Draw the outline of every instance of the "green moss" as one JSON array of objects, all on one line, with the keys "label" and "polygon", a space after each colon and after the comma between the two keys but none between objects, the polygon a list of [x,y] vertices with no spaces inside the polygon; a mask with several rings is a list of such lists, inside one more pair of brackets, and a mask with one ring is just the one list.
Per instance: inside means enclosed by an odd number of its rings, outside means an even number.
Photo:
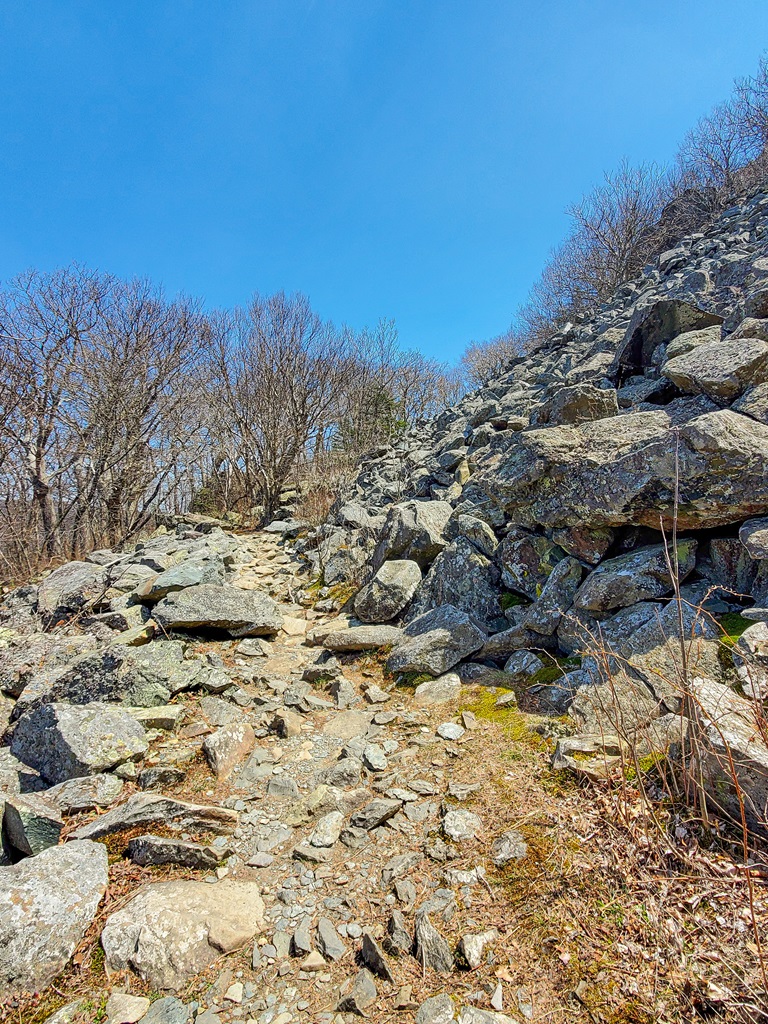
[{"label": "green moss", "polygon": [[397,686],[405,688],[414,689],[419,685],[425,682],[432,680],[432,676],[426,673],[418,673],[413,671],[398,674],[396,681]]},{"label": "green moss", "polygon": [[735,644],[746,629],[755,624],[753,620],[746,619],[738,613],[727,613],[719,618],[718,623],[723,633],[722,637],[720,638],[722,643],[730,647],[734,646]]},{"label": "green moss", "polygon": [[506,611],[509,608],[522,605],[526,606],[531,603],[528,599],[516,593],[505,591],[501,593],[500,604],[502,611]]},{"label": "green moss", "polygon": [[499,725],[509,741],[523,743],[530,747],[540,747],[544,741],[542,737],[531,729],[529,716],[521,712],[515,707],[496,707],[496,701],[500,695],[498,691],[492,690],[485,690],[471,703],[461,709],[471,711],[477,718],[481,718]]}]

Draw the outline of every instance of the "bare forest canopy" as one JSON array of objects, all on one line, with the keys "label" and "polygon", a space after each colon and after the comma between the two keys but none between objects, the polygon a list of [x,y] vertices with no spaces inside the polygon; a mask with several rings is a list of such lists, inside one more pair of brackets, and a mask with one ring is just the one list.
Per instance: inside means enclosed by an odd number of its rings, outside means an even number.
[{"label": "bare forest canopy", "polygon": [[5,286],[0,300],[0,578],[24,578],[51,561],[77,557],[99,545],[117,545],[145,528],[160,511],[238,512],[268,520],[287,485],[301,484],[307,498],[305,514],[322,517],[362,453],[393,439],[401,430],[455,402],[466,387],[477,387],[501,373],[515,356],[539,345],[570,322],[584,321],[655,257],[717,216],[737,195],[763,184],[768,176],[768,58],[763,58],[754,76],[736,82],[732,96],[703,118],[685,137],[672,167],[622,164],[569,210],[573,229],[550,258],[508,331],[494,339],[469,345],[457,369],[400,348],[394,323],[383,319],[373,330],[354,331],[322,320],[303,295],[255,295],[247,307],[209,313],[195,299],[166,297],[161,287],[144,280],[125,281],[75,265],[49,274],[30,270]]}]

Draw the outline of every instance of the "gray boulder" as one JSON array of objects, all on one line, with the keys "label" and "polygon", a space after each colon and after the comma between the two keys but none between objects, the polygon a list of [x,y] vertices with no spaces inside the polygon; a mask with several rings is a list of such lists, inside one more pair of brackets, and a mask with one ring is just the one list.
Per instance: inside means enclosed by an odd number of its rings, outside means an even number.
[{"label": "gray boulder", "polygon": [[0,982],[5,990],[40,990],[48,986],[65,966],[93,919],[107,886],[107,850],[102,844],[83,841],[50,848],[13,866],[0,868]]},{"label": "gray boulder", "polygon": [[403,631],[396,627],[384,625],[367,625],[363,626],[355,626],[342,630],[335,631],[325,635],[322,641],[324,647],[329,650],[339,652],[359,651],[383,647],[397,643],[402,639]]},{"label": "gray boulder", "polygon": [[768,518],[750,519],[739,528],[739,539],[753,560],[759,560],[768,559]]},{"label": "gray boulder", "polygon": [[77,839],[94,839],[142,826],[159,823],[174,830],[183,831],[205,830],[222,834],[230,832],[236,828],[238,820],[237,812],[226,808],[209,805],[199,805],[151,793],[134,793],[127,801],[75,830],[70,836]]},{"label": "gray boulder", "polygon": [[175,864],[194,869],[209,870],[217,867],[228,855],[226,848],[221,850],[193,842],[145,834],[131,839],[127,847],[127,855],[133,862],[142,866],[169,864]]},{"label": "gray boulder", "polygon": [[38,586],[38,611],[43,617],[47,618],[74,613],[93,601],[103,596],[106,588],[104,569],[100,566],[86,562],[73,561],[52,571]]},{"label": "gray boulder", "polygon": [[683,391],[705,395],[715,401],[729,402],[735,400],[749,387],[766,382],[768,374],[768,343],[758,339],[742,338],[700,345],[666,362],[662,368],[662,374]]},{"label": "gray boulder", "polygon": [[578,559],[571,557],[565,557],[556,564],[543,586],[538,598],[526,612],[523,621],[525,627],[546,636],[552,635],[557,630],[563,615],[570,609],[582,578],[582,566]]},{"label": "gray boulder", "polygon": [[762,701],[768,698],[768,622],[757,622],[742,633],[733,649],[733,658],[738,678],[746,696]]},{"label": "gray boulder", "polygon": [[16,852],[24,856],[33,856],[48,848],[58,844],[64,822],[57,808],[40,795],[28,794],[11,796],[6,795],[2,821],[4,836]]},{"label": "gray boulder", "polygon": [[[670,524],[674,507],[676,439],[665,411],[632,413],[575,427],[555,427],[516,434],[514,442],[501,451],[492,451],[474,476],[490,498],[528,527],[562,528],[580,525],[592,528],[642,524],[658,530],[660,517]],[[697,416],[679,426],[680,498],[678,521],[679,529],[709,528],[740,522],[749,517],[762,514],[768,505],[768,427],[728,409]]]},{"label": "gray boulder", "polygon": [[387,622],[396,617],[409,603],[422,579],[421,569],[415,561],[398,559],[385,562],[370,581],[357,593],[354,606],[357,617],[364,623],[380,623]]},{"label": "gray boulder", "polygon": [[395,559],[406,559],[415,561],[423,568],[427,567],[445,546],[445,530],[453,510],[449,502],[412,500],[393,506],[389,511],[372,559],[373,569],[378,569],[385,561]]},{"label": "gray boulder", "polygon": [[225,578],[225,567],[220,560],[200,560],[188,559],[166,570],[139,587],[136,592],[137,596],[148,602],[158,601],[172,593],[203,584],[222,585]]},{"label": "gray boulder", "polygon": [[108,917],[100,938],[108,969],[118,971],[132,969],[152,988],[176,990],[222,955],[241,948],[264,926],[264,907],[257,886],[251,883],[225,880],[215,885],[194,881],[173,881],[150,884],[130,900],[124,907]]},{"label": "gray boulder", "polygon": [[[573,603],[577,609],[595,612],[605,612],[632,605],[645,600],[664,596],[672,592],[672,580],[668,568],[666,548],[662,545],[638,548],[623,555],[604,561],[592,571],[575,594]],[[681,581],[692,572],[696,563],[697,541],[691,537],[678,542],[677,554]],[[670,549],[669,557],[674,562],[674,555]]]},{"label": "gray boulder", "polygon": [[532,425],[540,425],[548,423],[559,424],[576,424],[618,415],[617,392],[613,389],[601,389],[587,383],[583,383],[559,388],[555,392],[537,411],[532,420]]},{"label": "gray boulder", "polygon": [[102,773],[84,777],[71,779],[45,790],[45,800],[57,808],[60,813],[67,815],[78,814],[98,808],[108,807],[120,797],[124,784],[122,780],[115,775]]},{"label": "gray boulder", "polygon": [[732,409],[765,424],[768,424],[768,383],[764,383],[748,389],[736,402],[732,403]]},{"label": "gray boulder", "polygon": [[488,631],[501,615],[499,600],[498,571],[488,558],[477,549],[467,538],[460,536],[451,542],[436,558],[416,593],[407,618],[413,619],[434,608],[449,604],[463,611],[482,629]]},{"label": "gray boulder", "polygon": [[170,594],[159,602],[153,610],[153,617],[165,629],[193,630],[202,628],[223,631],[234,637],[239,637],[276,634],[281,627],[283,619],[273,600],[266,595],[255,591],[243,591],[233,587],[201,584]]},{"label": "gray boulder", "polygon": [[393,672],[409,672],[428,673],[434,676],[441,676],[460,661],[481,648],[487,636],[474,624],[466,613],[451,605],[443,605],[420,616],[405,627],[403,639],[395,646],[387,661],[387,668]]},{"label": "gray boulder", "polygon": [[129,761],[139,760],[146,753],[148,746],[144,729],[131,715],[104,704],[96,703],[80,706],[55,703],[40,706],[20,718],[14,732],[11,747],[14,756],[39,771],[42,777],[52,784],[79,777],[103,772]]},{"label": "gray boulder", "polygon": [[502,580],[505,585],[533,600],[539,596],[551,573],[560,560],[565,557],[565,552],[546,537],[536,535],[514,526],[505,537],[498,552]]},{"label": "gray boulder", "polygon": [[206,738],[203,744],[203,751],[213,772],[220,777],[227,777],[255,746],[255,736],[253,728],[246,722],[237,722],[224,726]]}]

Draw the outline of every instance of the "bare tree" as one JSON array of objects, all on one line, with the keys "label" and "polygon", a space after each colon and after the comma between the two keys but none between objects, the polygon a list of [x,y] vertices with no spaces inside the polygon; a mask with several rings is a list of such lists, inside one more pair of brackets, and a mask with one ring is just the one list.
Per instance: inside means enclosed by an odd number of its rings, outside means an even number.
[{"label": "bare tree", "polygon": [[474,388],[483,386],[490,380],[503,374],[515,358],[519,357],[523,349],[522,339],[514,329],[510,328],[508,331],[484,342],[472,342],[466,349],[461,358],[462,369],[469,385]]}]

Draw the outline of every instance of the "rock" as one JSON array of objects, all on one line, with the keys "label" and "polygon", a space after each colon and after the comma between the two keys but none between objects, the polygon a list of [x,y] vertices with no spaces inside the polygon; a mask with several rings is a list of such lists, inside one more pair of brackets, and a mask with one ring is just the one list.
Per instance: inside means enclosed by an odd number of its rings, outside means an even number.
[{"label": "rock", "polygon": [[768,424],[768,382],[748,389],[744,393],[731,407],[735,411],[750,417],[764,424]]},{"label": "rock", "polygon": [[321,971],[327,967],[327,963],[321,954],[316,951],[311,951],[301,964],[301,970],[310,973],[315,973]]},{"label": "rock", "polygon": [[[576,593],[573,603],[577,609],[602,612],[611,611],[649,599],[664,596],[672,592],[672,580],[668,569],[667,554],[663,545],[638,548],[623,555],[604,561],[591,572]],[[680,580],[685,579],[695,567],[696,561],[697,541],[691,537],[678,542],[677,554]],[[669,556],[674,566],[674,554],[670,548]]]},{"label": "rock", "polygon": [[278,710],[275,715],[270,726],[271,731],[283,737],[288,738],[299,736],[301,732],[302,719],[300,715],[294,712],[287,710]]},{"label": "rock", "polygon": [[333,923],[328,918],[320,918],[317,929],[318,933],[318,943],[321,951],[325,957],[333,961],[340,960],[347,953],[347,948],[342,941]]},{"label": "rock", "polygon": [[671,360],[703,345],[720,343],[722,332],[721,325],[717,324],[700,329],[684,332],[673,339],[666,348],[666,359]]},{"label": "rock", "polygon": [[730,402],[737,398],[749,387],[766,382],[768,374],[768,343],[758,339],[741,338],[700,345],[667,361],[661,371],[664,376],[682,390],[698,394],[703,394],[716,401]]},{"label": "rock", "polygon": [[117,701],[133,707],[151,707],[166,704],[174,694],[189,687],[201,672],[202,665],[198,660],[184,661],[183,644],[173,641],[157,641],[142,647],[132,648],[117,644],[99,652],[87,652],[61,667],[42,671],[34,675],[25,687],[14,713],[15,718],[41,704],[61,702],[80,704]]},{"label": "rock", "polygon": [[362,768],[362,763],[359,759],[352,757],[345,757],[324,770],[318,777],[318,783],[340,788],[350,788],[356,786],[360,780]]},{"label": "rock", "polygon": [[362,934],[361,958],[366,967],[389,983],[394,985],[395,979],[390,968],[385,954],[372,934],[366,930]]},{"label": "rock", "polygon": [[538,598],[525,614],[524,624],[527,628],[544,635],[551,635],[557,630],[563,614],[569,610],[580,584],[583,570],[578,558],[564,557],[554,567],[543,586]]},{"label": "rock", "polygon": [[590,529],[579,525],[576,525],[553,531],[552,540],[568,554],[583,562],[593,565],[600,561],[613,542],[615,535],[613,530],[609,528]]},{"label": "rock", "polygon": [[551,573],[560,560],[565,557],[565,552],[545,537],[536,535],[514,526],[503,540],[498,553],[501,569],[502,580],[505,585],[533,600],[539,597]]},{"label": "rock", "polygon": [[545,666],[545,662],[531,651],[520,650],[512,653],[505,663],[504,672],[506,676],[505,685],[524,685],[530,683],[534,678]]},{"label": "rock", "polygon": [[7,645],[0,645],[0,690],[14,697],[19,697],[31,680],[41,673],[46,673],[63,668],[82,655],[93,652],[96,645],[95,637],[88,635],[63,636],[46,633],[28,633],[8,639]]},{"label": "rock", "polygon": [[203,744],[203,751],[213,772],[220,777],[226,777],[230,775],[236,766],[242,762],[255,745],[255,732],[249,723],[241,722],[224,726],[206,738]]},{"label": "rock", "polygon": [[24,856],[33,856],[48,848],[58,844],[63,826],[63,821],[58,809],[40,795],[28,794],[24,796],[18,795],[6,795],[2,824],[5,837],[16,852]]},{"label": "rock", "polygon": [[742,633],[733,649],[733,658],[739,680],[746,696],[762,701],[768,698],[768,622],[757,622]]},{"label": "rock", "polygon": [[539,410],[532,421],[532,425],[539,425],[547,423],[566,424],[573,424],[610,417],[618,414],[617,395],[615,389],[602,389],[586,383],[558,388]]},{"label": "rock", "polygon": [[449,604],[466,613],[479,628],[488,631],[501,615],[498,581],[499,574],[492,562],[465,537],[460,536],[454,540],[438,555],[416,593],[408,617],[410,621],[432,609]]},{"label": "rock", "polygon": [[414,693],[414,700],[416,704],[426,706],[448,702],[458,699],[461,689],[461,680],[456,673],[449,672],[422,683],[417,686]]},{"label": "rock", "polygon": [[493,1012],[485,1010],[472,1006],[465,1006],[459,1011],[458,1020],[458,1024],[517,1024],[516,1019],[500,1012]]},{"label": "rock", "polygon": [[158,766],[142,770],[137,776],[136,783],[142,789],[161,789],[170,788],[179,784],[184,780],[185,772],[180,769],[168,766]]},{"label": "rock", "polygon": [[739,539],[751,558],[757,560],[768,559],[768,518],[751,519],[741,525],[739,532]]},{"label": "rock", "polygon": [[108,807],[118,799],[123,789],[123,781],[114,775],[101,773],[87,777],[71,779],[45,790],[45,800],[58,809],[60,813],[67,815],[77,814],[92,810],[98,807]]},{"label": "rock", "polygon": [[376,798],[354,813],[351,818],[351,824],[355,827],[364,829],[368,831],[383,824],[397,813],[403,804],[398,800]]},{"label": "rock", "polygon": [[184,985],[189,978],[203,970],[221,955],[242,948],[263,926],[264,907],[257,886],[250,883],[225,880],[214,885],[193,881],[173,881],[150,884],[133,897],[125,906],[108,917],[101,936],[107,968],[113,970],[133,969],[145,982],[155,988],[175,990]]},{"label": "rock", "polygon": [[340,1013],[349,1012],[364,1016],[367,1008],[376,1000],[378,993],[372,976],[368,970],[363,967],[346,985],[342,987],[336,1007],[336,1011]]},{"label": "rock", "polygon": [[142,866],[169,864],[177,864],[185,867],[204,870],[216,868],[228,854],[227,849],[218,850],[212,847],[203,846],[197,843],[145,834],[131,839],[127,847],[127,855],[133,862]]},{"label": "rock", "polygon": [[11,867],[0,868],[0,981],[6,990],[43,990],[65,966],[93,919],[107,886],[107,850],[101,843],[69,841],[66,845],[47,848],[33,858],[26,859]]},{"label": "rock", "polygon": [[416,1014],[416,1024],[452,1024],[454,1017],[454,1005],[450,996],[446,992],[424,1000]]},{"label": "rock", "polygon": [[691,688],[697,704],[697,718],[695,725],[699,763],[692,765],[692,778],[702,778],[708,798],[717,811],[731,817],[737,823],[741,822],[742,807],[748,826],[764,836],[768,834],[765,809],[768,804],[768,746],[759,726],[753,703],[737,695],[729,688],[712,680],[698,677],[693,680]]},{"label": "rock", "polygon": [[422,579],[421,569],[415,561],[397,559],[383,563],[370,582],[359,591],[355,599],[355,613],[363,623],[385,623],[396,617],[409,603]]},{"label": "rock", "polygon": [[376,548],[372,557],[373,569],[378,570],[387,560],[404,559],[415,561],[423,568],[432,562],[446,544],[444,532],[453,511],[452,506],[446,501],[408,501],[390,507]]},{"label": "rock", "polygon": [[208,830],[218,834],[228,833],[237,826],[238,816],[235,811],[220,807],[194,804],[151,793],[135,793],[127,801],[75,830],[70,836],[79,839],[97,838],[151,824],[160,823],[180,831]]},{"label": "rock", "polygon": [[223,631],[234,637],[273,635],[278,632],[282,624],[282,618],[273,600],[266,595],[255,591],[243,591],[233,587],[203,584],[192,586],[163,598],[154,608],[153,617],[166,630],[181,629],[185,630],[202,628]]},{"label": "rock", "polygon": [[160,574],[137,587],[136,595],[147,602],[155,602],[171,594],[193,586],[204,584],[219,586],[223,584],[225,575],[225,567],[220,560],[199,560],[188,559],[160,573]]},{"label": "rock", "polygon": [[[658,530],[660,514],[668,526],[674,507],[676,437],[667,414],[662,410],[630,414],[573,427],[554,427],[517,434],[516,441],[504,453],[491,453],[474,476],[491,499],[525,525],[559,529],[579,525],[589,529],[641,524]],[[680,497],[678,524],[681,530],[722,526],[762,514],[768,505],[768,427],[730,410],[719,410],[694,417],[679,427]]]},{"label": "rock", "polygon": [[394,910],[387,923],[387,935],[385,941],[386,948],[392,955],[400,955],[409,953],[413,946],[413,938],[407,926],[406,919],[400,910]]},{"label": "rock", "polygon": [[449,838],[455,841],[465,841],[476,837],[482,828],[482,822],[478,816],[469,811],[459,809],[457,810],[450,810],[444,815],[442,826],[445,833]]},{"label": "rock", "polygon": [[355,626],[326,635],[322,642],[326,649],[339,652],[359,651],[384,647],[398,643],[402,639],[403,633],[400,628],[384,625],[367,625],[365,626]]},{"label": "rock", "polygon": [[452,517],[451,523],[455,523],[455,529],[459,536],[463,537],[470,541],[476,549],[489,558],[493,556],[498,547],[499,543],[491,526],[483,520],[474,516],[464,513]]},{"label": "rock", "polygon": [[67,615],[78,611],[86,605],[102,596],[106,589],[104,571],[101,566],[86,562],[73,561],[61,566],[50,573],[38,586],[37,600],[39,613],[45,618],[54,618],[58,615]]},{"label": "rock", "polygon": [[386,771],[389,766],[386,756],[383,750],[378,744],[373,743],[369,743],[365,745],[363,752],[363,762],[366,768],[372,772],[379,772]]},{"label": "rock", "polygon": [[330,718],[323,727],[323,734],[340,739],[349,740],[359,736],[365,736],[369,728],[372,716],[371,712],[363,711],[348,710],[337,713]]},{"label": "rock", "polygon": [[142,1019],[142,1024],[188,1024],[189,1012],[184,1003],[174,997],[169,996],[159,998],[152,1003],[147,1013]]},{"label": "rock", "polygon": [[423,858],[421,854],[415,851],[411,851],[403,854],[396,855],[387,862],[382,870],[382,885],[386,887],[390,885],[395,879],[400,878],[408,873],[422,862]]},{"label": "rock", "polygon": [[338,811],[332,811],[319,819],[308,840],[311,846],[325,848],[330,848],[338,841],[344,821],[344,815]]},{"label": "rock", "polygon": [[507,830],[494,840],[491,850],[491,856],[496,867],[503,867],[514,860],[519,860],[527,856],[528,848],[526,843],[521,834],[515,830]]},{"label": "rock", "polygon": [[447,942],[433,926],[427,913],[420,912],[416,915],[415,938],[416,957],[424,970],[429,969],[442,973],[450,973],[454,968],[454,961],[450,947]]},{"label": "rock", "polygon": [[472,622],[467,614],[450,605],[443,605],[416,618],[405,627],[403,639],[394,648],[387,661],[387,669],[392,672],[417,672],[440,676],[464,658],[481,648],[486,639],[485,634]]},{"label": "rock", "polygon": [[471,969],[476,969],[482,964],[484,951],[487,946],[499,938],[499,932],[495,927],[481,933],[475,934],[465,934],[460,941],[458,948]]},{"label": "rock", "polygon": [[106,1024],[134,1024],[145,1017],[146,1013],[150,1006],[150,1000],[145,997],[135,996],[125,993],[114,992],[110,996],[105,1007],[106,1017]]},{"label": "rock", "polygon": [[446,722],[439,725],[437,729],[437,735],[446,740],[451,741],[456,741],[462,738],[465,733],[465,729],[456,723]]},{"label": "rock", "polygon": [[107,705],[94,703],[81,706],[54,703],[40,706],[21,717],[17,723],[11,745],[12,753],[26,764],[37,769],[48,782],[55,784],[77,777],[102,773],[127,761],[138,760],[147,752],[148,746],[144,730],[131,715]]}]

